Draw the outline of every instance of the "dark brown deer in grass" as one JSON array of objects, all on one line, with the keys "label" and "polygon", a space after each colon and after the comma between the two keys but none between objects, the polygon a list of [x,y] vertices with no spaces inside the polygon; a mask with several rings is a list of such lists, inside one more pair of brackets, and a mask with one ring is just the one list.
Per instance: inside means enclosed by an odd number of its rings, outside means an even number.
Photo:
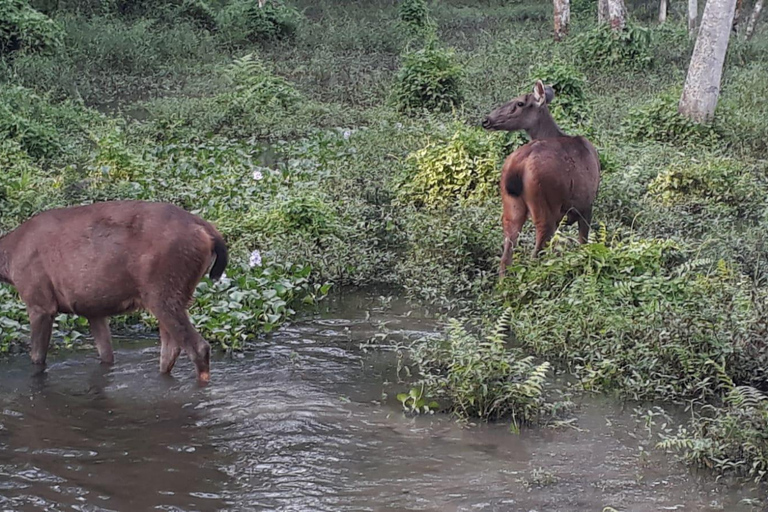
[{"label": "dark brown deer in grass", "polygon": [[592,144],[583,136],[567,136],[556,124],[547,107],[554,97],[554,91],[539,80],[530,94],[521,95],[490,113],[482,123],[483,127],[490,130],[525,130],[532,140],[507,157],[503,166],[500,184],[503,207],[502,221],[504,233],[504,247],[500,265],[500,277],[504,275],[523,225],[530,215],[536,230],[536,240],[533,257],[538,257],[543,247],[553,236],[561,220],[567,216],[567,225],[578,222],[580,243],[587,243],[592,213],[592,206],[597,194],[600,180],[600,165],[598,155]]},{"label": "dark brown deer in grass", "polygon": [[44,366],[52,332],[53,319],[58,313],[75,314],[87,318],[101,361],[106,364],[114,363],[108,317],[145,308],[157,318],[160,328],[161,351],[160,371],[169,374],[183,348],[195,366],[199,381],[207,383],[210,377],[210,346],[193,327],[187,314],[196,286],[209,268],[211,279],[219,279],[227,264],[227,249],[222,237],[213,225],[171,204],[139,201],[114,201],[45,211],[29,219],[0,239],[0,280],[13,285],[26,305],[31,325],[31,357],[33,364]]}]

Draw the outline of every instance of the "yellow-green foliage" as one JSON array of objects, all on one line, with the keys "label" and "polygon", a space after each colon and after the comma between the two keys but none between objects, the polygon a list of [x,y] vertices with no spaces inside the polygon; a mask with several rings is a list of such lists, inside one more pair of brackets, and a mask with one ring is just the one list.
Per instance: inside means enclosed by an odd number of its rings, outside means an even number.
[{"label": "yellow-green foliage", "polygon": [[735,209],[740,213],[747,213],[765,199],[765,173],[760,171],[754,166],[729,158],[709,158],[703,161],[693,160],[676,162],[660,173],[649,185],[648,192],[650,197],[666,206],[699,206],[707,204],[721,205]]},{"label": "yellow-green foliage", "polygon": [[492,133],[466,126],[458,125],[456,132],[446,140],[442,139],[429,142],[425,147],[410,154],[406,161],[406,176],[399,188],[401,200],[429,207],[443,207],[457,203],[463,204],[476,203],[497,193],[503,159],[521,140],[518,135],[514,135],[511,143],[509,134]]}]

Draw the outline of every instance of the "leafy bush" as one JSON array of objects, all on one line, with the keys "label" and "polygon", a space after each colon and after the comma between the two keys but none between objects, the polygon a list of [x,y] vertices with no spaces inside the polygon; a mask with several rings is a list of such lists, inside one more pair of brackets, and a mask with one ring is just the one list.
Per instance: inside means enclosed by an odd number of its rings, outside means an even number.
[{"label": "leafy bush", "polygon": [[540,260],[519,260],[501,286],[502,295],[514,310],[513,328],[520,344],[545,357],[561,359],[580,379],[584,388],[601,390],[614,389],[634,399],[699,397],[720,394],[733,386],[730,362],[736,360],[740,345],[733,338],[754,320],[754,309],[743,279],[721,262],[713,275],[697,270],[711,266],[709,261],[684,261],[683,255],[670,241],[640,240],[606,245],[603,241],[547,254]]},{"label": "leafy bush", "polygon": [[25,307],[19,298],[17,293],[11,287],[4,285],[0,285],[0,354],[6,353],[19,344],[20,340],[28,337],[30,332],[28,320]]},{"label": "leafy bush", "polygon": [[597,13],[597,0],[573,0],[570,4],[570,10],[573,15],[581,15],[594,14],[595,17]]},{"label": "leafy bush", "polygon": [[765,480],[768,470],[768,439],[765,434],[768,429],[768,397],[754,388],[745,386],[732,389],[725,399],[724,408],[707,405],[694,413],[692,419],[687,427],[680,427],[676,435],[664,436],[657,447],[678,452],[688,464],[715,470],[721,474],[733,474],[752,478],[757,482]]},{"label": "leafy bush", "polygon": [[529,85],[531,90],[537,80],[542,80],[546,85],[551,85],[556,94],[550,108],[561,108],[566,115],[572,115],[583,118],[585,114],[586,76],[573,66],[563,61],[554,60],[533,66],[529,73]]},{"label": "leafy bush", "polygon": [[256,43],[271,40],[289,39],[294,37],[302,20],[302,15],[294,8],[278,0],[271,0],[260,8],[257,2],[252,0],[235,0],[222,10],[217,19],[217,25],[226,41],[237,46],[241,46],[247,43]]},{"label": "leafy bush", "polygon": [[0,0],[0,55],[7,55],[13,52],[21,50],[29,52],[49,52],[56,48],[61,42],[63,34],[61,29],[56,23],[46,16],[33,8],[25,0]]},{"label": "leafy bush", "polygon": [[622,30],[614,32],[606,22],[593,29],[581,33],[574,37],[573,45],[577,55],[585,66],[609,69],[619,66],[636,70],[646,69],[653,64],[652,40],[651,31],[638,25],[629,24]]},{"label": "leafy bush", "polygon": [[392,90],[392,100],[398,111],[409,112],[425,109],[435,111],[449,111],[462,103],[463,99],[462,81],[463,71],[457,60],[453,50],[440,47],[434,38],[428,42],[425,47],[416,51],[408,51],[402,57],[402,65],[395,78]]},{"label": "leafy bush", "polygon": [[450,319],[445,337],[422,338],[412,344],[410,353],[422,377],[421,383],[425,385],[425,395],[446,400],[451,411],[462,418],[496,419],[511,416],[514,424],[532,422],[537,416],[541,408],[543,386],[549,366],[547,362],[536,364],[531,356],[524,356],[518,349],[510,348],[506,343],[512,314],[510,309],[500,317],[492,331],[483,339],[471,334],[455,319]]},{"label": "leafy bush", "polygon": [[400,243],[405,246],[402,255],[396,259],[394,281],[405,289],[406,293],[434,306],[455,310],[465,307],[467,302],[474,303],[481,292],[490,288],[498,278],[497,274],[502,238],[498,198],[490,201],[488,206],[472,206],[436,211],[400,211],[397,228],[404,238]]},{"label": "leafy bush", "polygon": [[227,104],[229,108],[240,109],[244,111],[265,108],[277,108],[286,109],[291,107],[301,100],[301,96],[290,82],[273,74],[256,54],[251,53],[234,60],[227,70],[227,76],[234,87],[234,92],[220,96],[221,101]]},{"label": "leafy bush", "polygon": [[400,0],[398,4],[398,12],[400,21],[412,30],[421,30],[429,26],[430,22],[428,8],[426,0]]},{"label": "leafy bush", "polygon": [[316,238],[335,232],[339,222],[334,212],[326,199],[319,196],[315,193],[292,196],[279,203],[266,216],[264,227],[267,232],[275,235],[290,234],[296,237],[300,232],[304,236]]},{"label": "leafy bush", "polygon": [[216,15],[210,5],[203,0],[184,0],[176,12],[177,17],[191,22],[201,28],[211,31],[216,28]]},{"label": "leafy bush", "polygon": [[702,160],[678,161],[660,173],[649,185],[648,194],[657,201],[666,206],[686,206],[689,210],[698,211],[708,205],[721,205],[739,216],[759,215],[764,211],[766,194],[768,190],[767,176],[764,169],[759,170],[740,161],[727,158],[717,158],[711,157]]},{"label": "leafy bush", "polygon": [[627,138],[637,141],[650,140],[678,144],[711,142],[718,137],[710,126],[698,124],[681,115],[677,110],[679,95],[674,90],[656,96],[653,100],[643,105],[631,109],[628,115],[622,123],[622,131]]},{"label": "leafy bush", "polygon": [[429,143],[423,148],[408,155],[398,188],[398,193],[401,200],[421,206],[436,207],[444,207],[450,205],[476,203],[497,194],[501,165],[503,160],[523,138],[518,134],[513,135],[497,132],[490,132],[469,126],[457,124],[455,133],[446,140],[439,139]]}]

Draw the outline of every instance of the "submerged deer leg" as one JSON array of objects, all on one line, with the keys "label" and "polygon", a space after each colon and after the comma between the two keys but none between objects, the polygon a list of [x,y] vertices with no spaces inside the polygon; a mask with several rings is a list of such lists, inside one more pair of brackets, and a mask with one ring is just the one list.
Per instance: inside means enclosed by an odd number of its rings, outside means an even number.
[{"label": "submerged deer leg", "polygon": [[207,383],[210,378],[210,346],[194,328],[187,315],[186,310],[167,304],[155,304],[155,307],[149,306],[150,310],[155,316],[162,327],[161,336],[161,371],[165,373],[170,372],[182,347],[196,368],[198,377],[201,382]]},{"label": "submerged deer leg", "polygon": [[45,365],[46,358],[50,343],[54,318],[54,314],[39,308],[30,308],[28,312],[30,320],[31,332],[31,339],[30,343],[31,347],[30,354],[32,363],[36,365]]},{"label": "submerged deer leg", "polygon": [[160,373],[170,374],[181,352],[181,346],[169,333],[161,323],[160,328],[161,351],[160,364]]},{"label": "submerged deer leg", "polygon": [[111,335],[109,327],[109,317],[101,317],[99,318],[90,318],[88,319],[91,331],[100,359],[103,364],[111,365],[114,364],[114,356],[111,341]]},{"label": "submerged deer leg", "polygon": [[509,196],[503,197],[503,214],[502,219],[504,234],[504,246],[499,269],[499,276],[503,278],[511,261],[511,256],[522,228],[527,219],[528,213],[527,208],[523,200],[517,197]]}]

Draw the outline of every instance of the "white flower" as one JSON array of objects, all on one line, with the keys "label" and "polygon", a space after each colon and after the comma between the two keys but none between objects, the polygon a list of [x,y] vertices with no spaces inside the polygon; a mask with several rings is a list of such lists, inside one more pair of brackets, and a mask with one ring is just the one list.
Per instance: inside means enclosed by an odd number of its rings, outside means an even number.
[{"label": "white flower", "polygon": [[350,138],[352,132],[349,130],[345,130],[343,133],[343,137],[346,141],[347,140]]},{"label": "white flower", "polygon": [[253,179],[257,181],[261,180],[263,179],[263,175],[261,171],[260,170],[256,170],[254,171],[253,172]]},{"label": "white flower", "polygon": [[257,249],[252,252],[250,256],[249,263],[250,267],[259,266],[259,268],[262,264],[262,260],[261,255],[259,250]]}]

